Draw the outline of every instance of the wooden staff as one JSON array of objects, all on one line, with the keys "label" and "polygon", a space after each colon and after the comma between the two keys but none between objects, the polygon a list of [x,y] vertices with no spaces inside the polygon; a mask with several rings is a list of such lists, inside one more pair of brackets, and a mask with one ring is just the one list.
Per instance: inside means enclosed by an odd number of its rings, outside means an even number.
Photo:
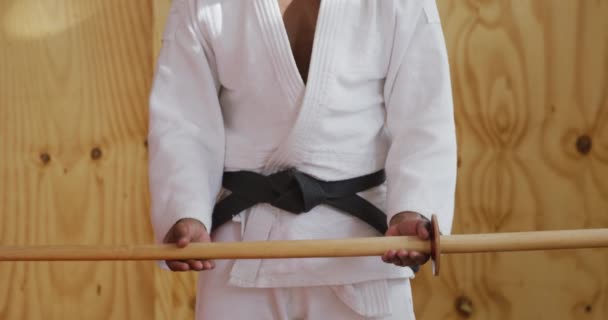
[{"label": "wooden staff", "polygon": [[221,259],[262,259],[373,256],[380,256],[389,250],[404,249],[410,251],[417,251],[431,254],[434,264],[434,273],[438,276],[440,254],[548,250],[595,248],[608,247],[608,229],[594,229],[481,234],[439,236],[437,220],[433,215],[432,223],[433,229],[431,241],[424,241],[414,237],[384,237],[323,240],[301,240],[215,243],[196,243],[180,250],[173,245],[130,245],[108,246],[56,246],[0,247],[0,261],[101,261],[156,260]]}]

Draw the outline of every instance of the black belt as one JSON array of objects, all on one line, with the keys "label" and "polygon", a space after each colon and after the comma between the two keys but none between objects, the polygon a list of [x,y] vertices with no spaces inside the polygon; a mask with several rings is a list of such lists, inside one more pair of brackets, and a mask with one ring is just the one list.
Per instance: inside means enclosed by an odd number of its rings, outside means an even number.
[{"label": "black belt", "polygon": [[324,204],[340,210],[358,218],[367,223],[383,234],[387,231],[386,216],[380,209],[356,194],[382,184],[386,179],[384,170],[363,176],[345,180],[331,182],[319,180],[311,176],[293,169],[266,176],[250,171],[225,172],[223,178],[223,187],[231,191],[231,194],[217,203],[213,212],[212,232],[241,212],[257,204],[266,203],[281,209],[296,214],[306,213],[318,205]]}]

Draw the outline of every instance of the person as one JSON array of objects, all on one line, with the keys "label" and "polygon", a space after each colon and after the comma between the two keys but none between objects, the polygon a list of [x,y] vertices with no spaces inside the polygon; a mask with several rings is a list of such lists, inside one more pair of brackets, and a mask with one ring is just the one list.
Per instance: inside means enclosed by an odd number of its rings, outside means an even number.
[{"label": "person", "polygon": [[[194,242],[266,241],[412,235],[428,240],[428,218],[437,213],[443,235],[450,232],[453,219],[457,149],[449,66],[438,10],[434,0],[232,0],[173,0],[150,96],[149,121],[149,168],[152,220],[156,240],[182,248]],[[166,267],[174,271],[200,271],[196,309],[196,319],[415,319],[410,282],[417,268],[428,260],[426,253],[389,250],[382,257],[166,261]]]}]

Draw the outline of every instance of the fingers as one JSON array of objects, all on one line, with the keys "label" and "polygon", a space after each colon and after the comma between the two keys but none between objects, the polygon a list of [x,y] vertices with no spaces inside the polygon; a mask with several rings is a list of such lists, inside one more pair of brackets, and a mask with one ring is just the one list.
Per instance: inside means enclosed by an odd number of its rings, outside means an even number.
[{"label": "fingers", "polygon": [[187,262],[189,266],[190,270],[197,271],[202,271],[204,267],[203,262],[198,260],[188,260]]},{"label": "fingers", "polygon": [[[386,236],[416,236],[422,240],[430,240],[431,231],[431,223],[427,220],[418,216],[419,217],[404,218],[390,226],[386,233]],[[403,250],[389,250],[382,256],[382,260],[386,263],[393,264],[399,266],[413,266],[425,264],[430,258],[430,255],[414,251],[409,251]]]},{"label": "fingers", "polygon": [[191,229],[187,223],[179,223],[175,225],[174,232],[174,236],[175,242],[178,248],[184,248],[189,245],[192,240],[193,240],[193,236],[190,232]]},{"label": "fingers", "polygon": [[389,227],[386,233],[386,236],[418,236],[422,240],[429,240],[430,238],[431,223],[425,219],[418,218],[414,219],[407,219],[400,222]]},{"label": "fingers", "polygon": [[203,261],[204,270],[213,270],[215,267],[215,263],[213,261],[207,260],[205,261]]},{"label": "fingers", "polygon": [[170,270],[180,272],[189,271],[190,269],[188,263],[180,261],[166,261],[167,265],[168,266]]},{"label": "fingers", "polygon": [[211,270],[215,268],[215,264],[211,261],[207,260],[189,260],[188,263],[190,270],[195,271],[200,271]]},{"label": "fingers", "polygon": [[393,262],[395,259],[396,251],[394,250],[390,250],[386,252],[382,257],[383,262],[388,263],[393,263]]},{"label": "fingers", "polygon": [[418,224],[424,220],[417,219],[413,219],[411,220],[405,220],[400,223],[393,226],[396,230],[394,231],[399,235],[406,236],[413,235],[417,235],[417,232]]},{"label": "fingers", "polygon": [[402,249],[400,250],[389,250],[382,256],[382,260],[386,263],[393,264],[397,266],[405,267],[425,264],[429,260],[429,256],[425,254],[419,252],[413,251],[407,251]]},{"label": "fingers", "polygon": [[[188,219],[184,219],[176,223],[167,234],[164,242],[174,244],[179,248],[184,248],[195,242],[210,242],[210,237],[205,228],[199,221]],[[166,261],[168,267],[173,271],[181,272],[190,271],[198,271],[211,270],[215,268],[215,264],[211,261],[203,260],[189,260],[185,261]]]},{"label": "fingers", "polygon": [[175,243],[178,247],[182,248],[188,245],[193,242],[210,242],[210,237],[204,225],[200,221],[188,218],[179,221],[170,229],[166,236],[164,240],[165,243]]},{"label": "fingers", "polygon": [[422,220],[420,221],[419,221],[416,227],[416,233],[418,237],[422,240],[429,240],[430,238],[430,233],[431,223],[426,220]]},{"label": "fingers", "polygon": [[189,227],[187,223],[178,222],[170,229],[166,236],[164,240],[165,243],[175,243],[178,247],[183,248],[187,246],[191,242],[191,237],[189,234]]},{"label": "fingers", "polygon": [[415,252],[410,252],[409,258],[413,261],[415,265],[424,265],[430,258],[430,256],[429,255],[413,251]]},{"label": "fingers", "polygon": [[167,265],[170,270],[178,272],[195,271],[201,271],[212,270],[216,267],[213,261],[205,260],[188,260],[186,261],[166,261]]},{"label": "fingers", "polygon": [[392,225],[394,226],[390,226],[385,234],[385,236],[399,236],[398,230],[396,225]]}]

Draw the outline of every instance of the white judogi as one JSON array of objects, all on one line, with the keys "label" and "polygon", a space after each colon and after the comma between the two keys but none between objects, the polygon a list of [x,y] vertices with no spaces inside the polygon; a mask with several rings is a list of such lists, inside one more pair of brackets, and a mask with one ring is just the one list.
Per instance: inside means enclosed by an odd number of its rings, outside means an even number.
[{"label": "white judogi", "polygon": [[[311,320],[356,320],[371,319],[394,320],[414,320],[414,315],[410,284],[409,279],[397,279],[356,282],[352,284],[304,287],[250,288],[242,288],[229,285],[228,282],[234,261],[218,260],[214,270],[202,272],[199,278],[199,289],[197,293],[196,320],[223,319],[282,320],[306,319]],[[215,235],[225,241],[240,241],[240,223],[231,223],[220,228]],[[328,270],[328,272],[335,274],[336,270]]]},{"label": "white judogi", "polygon": [[[220,192],[223,171],[250,170],[268,174],[287,168],[296,168],[323,180],[341,180],[370,173],[385,168],[388,178],[385,184],[362,195],[387,213],[387,220],[401,211],[416,211],[428,217],[434,213],[438,215],[442,232],[448,235],[452,224],[456,170],[456,144],[448,60],[435,0],[322,0],[307,85],[302,80],[293,57],[277,0],[174,0],[165,33],[150,101],[149,153],[153,227],[159,242],[177,220],[188,217],[199,219],[210,229],[213,207]],[[409,268],[400,268],[383,263],[379,257],[331,259],[253,260],[235,261],[226,280],[233,286],[265,288],[350,285],[354,283],[375,283],[384,288],[388,279],[405,279],[414,276]],[[295,215],[267,205],[257,205],[236,218],[242,227],[241,239],[245,241],[362,237],[380,235],[363,221],[321,205],[307,214]],[[215,234],[214,241],[224,240]]]}]

